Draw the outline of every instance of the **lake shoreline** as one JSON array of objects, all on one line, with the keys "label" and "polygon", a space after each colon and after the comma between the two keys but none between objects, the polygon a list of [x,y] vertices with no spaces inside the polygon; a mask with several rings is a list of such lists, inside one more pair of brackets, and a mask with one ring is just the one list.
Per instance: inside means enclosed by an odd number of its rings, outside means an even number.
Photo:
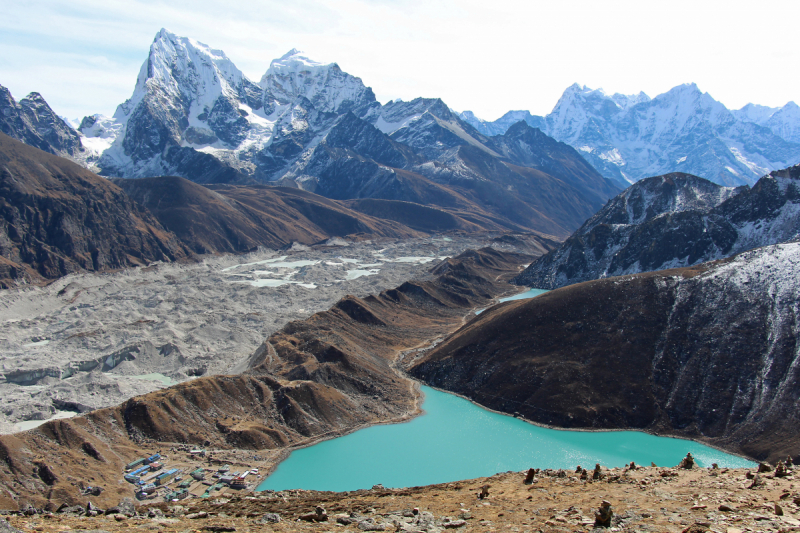
[{"label": "lake shoreline", "polygon": [[749,460],[689,439],[666,438],[639,430],[584,431],[572,431],[561,428],[549,428],[491,410],[457,395],[417,383],[425,397],[423,408],[428,416],[403,420],[415,423],[412,427],[402,424],[381,424],[358,433],[352,432],[341,439],[326,440],[311,452],[311,443],[291,450],[302,453],[281,464],[285,469],[274,469],[257,487],[257,491],[301,489],[338,492],[365,489],[377,485],[397,488],[450,482],[509,471],[518,472],[534,466],[549,469],[571,470],[577,465],[591,466],[598,463],[608,468],[622,467],[632,461],[641,465],[656,464],[674,466],[690,451],[701,467],[717,463],[724,468],[751,468],[756,465]]},{"label": "lake shoreline", "polygon": [[[296,445],[281,450],[274,458],[274,462],[265,468],[265,474],[255,491],[270,489],[259,489],[274,472],[288,459],[292,452],[300,450],[328,441],[350,435],[364,429],[373,427],[397,425],[410,422],[425,414],[423,407],[426,398],[421,386],[426,386],[439,392],[457,397],[466,401],[484,411],[518,420],[534,427],[562,432],[601,433],[612,433],[628,431],[640,433],[656,437],[669,438],[703,445],[720,452],[752,462],[757,462],[752,458],[739,453],[730,451],[714,443],[681,435],[657,432],[650,429],[636,428],[567,428],[535,422],[525,418],[489,408],[461,394],[426,384],[407,374],[403,369],[410,365],[416,357],[407,360],[408,355],[429,350],[445,340],[452,332],[422,343],[410,349],[399,351],[391,364],[398,376],[408,382],[410,391],[414,398],[413,407],[400,416],[388,420],[362,424],[357,427],[316,436]],[[463,315],[462,325],[475,317],[475,309]],[[499,304],[504,296],[495,298],[496,303],[483,309],[487,310]],[[523,291],[513,293],[513,295],[523,294],[534,289],[525,287]]]}]

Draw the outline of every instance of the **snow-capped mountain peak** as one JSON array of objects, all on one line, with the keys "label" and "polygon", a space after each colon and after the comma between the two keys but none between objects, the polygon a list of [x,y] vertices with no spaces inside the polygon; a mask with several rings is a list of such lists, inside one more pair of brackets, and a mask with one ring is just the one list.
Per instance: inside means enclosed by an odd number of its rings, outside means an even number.
[{"label": "snow-capped mountain peak", "polygon": [[786,140],[796,143],[800,143],[800,107],[795,102],[791,101],[782,107],[778,108],[749,104],[740,109],[732,112],[741,122],[751,122],[767,128],[777,135]]},{"label": "snow-capped mountain peak", "polygon": [[742,108],[731,112],[740,120],[747,122],[752,122],[760,124],[769,119],[780,108],[776,108],[749,103]]},{"label": "snow-capped mountain peak", "polygon": [[266,89],[267,77],[271,74],[277,74],[279,73],[284,75],[295,72],[317,72],[331,68],[339,68],[336,63],[326,64],[313,60],[306,56],[303,52],[294,48],[279,58],[272,61],[269,68],[262,78],[259,84]]},{"label": "snow-capped mountain peak", "polygon": [[[732,112],[693,82],[680,85],[652,99],[643,92],[635,95],[608,94],[604,91],[575,83],[566,89],[551,113],[544,117],[518,115],[526,122],[558,140],[569,144],[583,153],[585,158],[606,177],[621,184],[630,183],[651,176],[678,171],[703,176],[719,184],[730,185],[752,184],[771,169],[782,168],[795,163],[800,159],[800,107],[791,102],[778,109],[752,105]],[[461,118],[486,135],[501,135],[513,124],[505,116],[493,122],[483,121],[465,112]]]},{"label": "snow-capped mountain peak", "polygon": [[183,99],[199,109],[212,106],[219,96],[234,97],[238,96],[238,90],[246,79],[243,74],[223,52],[187,37],[180,37],[167,30],[162,28],[157,34],[151,46],[147,60],[143,64],[132,97],[125,103],[120,106],[113,117],[123,122],[148,92],[156,91],[164,93],[165,97]]},{"label": "snow-capped mountain peak", "polygon": [[643,92],[639,92],[638,94],[632,95],[625,95],[620,93],[616,93],[610,97],[621,109],[626,110],[631,107],[640,103],[648,102],[652,99],[648,95]]},{"label": "snow-capped mountain peak", "polygon": [[361,79],[343,72],[336,63],[324,64],[311,59],[300,51],[293,49],[280,58],[273,61],[258,84],[264,91],[264,109],[271,109],[275,105],[285,105],[301,97],[308,99],[319,111],[341,113],[352,110],[358,115],[363,114],[366,109],[377,103],[372,90],[364,85]]}]

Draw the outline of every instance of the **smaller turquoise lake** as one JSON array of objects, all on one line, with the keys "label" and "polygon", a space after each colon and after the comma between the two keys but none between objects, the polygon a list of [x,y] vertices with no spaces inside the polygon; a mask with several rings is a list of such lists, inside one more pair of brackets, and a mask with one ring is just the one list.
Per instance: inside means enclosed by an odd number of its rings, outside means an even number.
[{"label": "smaller turquoise lake", "polygon": [[690,451],[701,466],[717,463],[722,467],[754,467],[754,463],[692,441],[654,436],[645,433],[629,431],[589,432],[556,430],[539,427],[512,417],[491,412],[457,396],[423,386],[425,414],[405,423],[375,426],[295,451],[257,489],[283,490],[297,488],[316,490],[345,491],[371,487],[376,484],[394,488],[432,484],[480,477],[511,470],[520,471],[531,467],[573,469],[578,465],[591,468],[597,463],[609,467],[620,467],[632,461],[644,465],[675,466]]},{"label": "smaller turquoise lake", "polygon": [[[547,292],[549,290],[532,288],[527,291],[508,297],[500,299],[498,303],[515,300],[529,299],[540,295]],[[481,313],[489,308],[486,308],[475,311],[476,315]]]}]

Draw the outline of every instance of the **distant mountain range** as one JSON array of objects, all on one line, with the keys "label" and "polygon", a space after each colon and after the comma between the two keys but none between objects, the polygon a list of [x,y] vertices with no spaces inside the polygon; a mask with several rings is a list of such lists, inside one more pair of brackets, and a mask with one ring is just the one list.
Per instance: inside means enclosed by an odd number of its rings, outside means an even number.
[{"label": "distant mountain range", "polygon": [[553,140],[523,122],[499,136],[489,138],[477,132],[437,98],[380,104],[361,80],[342,71],[336,64],[319,64],[294,49],[273,63],[258,83],[248,80],[223,53],[191,39],[160,30],[140,71],[132,96],[118,107],[113,117],[97,115],[84,118],[79,128],[82,149],[65,153],[105,176],[131,178],[171,175],[204,184],[244,184],[265,183],[299,188],[336,200],[375,199],[415,203],[470,215],[477,226],[493,226],[565,237],[620,190],[619,186],[601,176],[574,148]]},{"label": "distant mountain range", "polygon": [[95,115],[84,118],[76,133],[35,92],[18,103],[2,88],[3,131],[19,140],[79,162],[107,177],[134,178],[177,175],[200,184],[271,184],[297,188],[336,200],[382,200],[434,207],[460,219],[454,226],[534,231],[562,238],[569,235],[631,181],[670,171],[690,172],[724,185],[751,184],[772,169],[785,167],[800,160],[800,146],[797,142],[797,106],[791,103],[780,109],[750,105],[733,113],[693,85],[680,86],[658,97],[613,95],[575,85],[567,90],[552,113],[542,118],[517,110],[492,123],[482,121],[469,112],[457,114],[439,99],[398,100],[382,105],[363,82],[332,64],[317,63],[295,49],[273,62],[258,83],[249,80],[223,52],[162,29],[156,36],[141,69],[132,96],[118,107],[113,117]]},{"label": "distant mountain range", "polygon": [[[333,237],[366,238],[412,238],[448,231],[463,232],[508,231],[483,214],[465,209],[448,210],[391,200],[356,200],[344,203],[298,189],[257,185],[217,185],[211,189],[178,177],[107,180],[71,161],[27,145],[0,132],[0,288],[52,279],[74,272],[109,270],[191,258],[193,254],[250,252],[260,246],[283,248],[295,242],[312,246]],[[555,242],[545,239],[548,249]]]},{"label": "distant mountain range", "polygon": [[652,99],[643,93],[635,95],[607,94],[601,90],[595,90],[574,84],[565,91],[551,113],[544,117],[531,115],[528,111],[510,111],[494,122],[481,120],[468,110],[458,116],[485,135],[501,135],[513,124],[522,120],[550,136],[575,148],[604,176],[626,185],[648,177],[675,172],[691,173],[725,186],[751,185],[766,173],[800,163],[800,108],[793,101],[780,108],[772,108],[750,104],[739,110],[731,111],[693,84],[680,85]]},{"label": "distant mountain range", "polygon": [[723,187],[696,176],[678,173],[644,179],[631,186],[609,202],[560,246],[532,263],[514,282],[524,285],[551,289],[595,279],[693,265],[730,256],[746,250],[800,238],[800,165],[765,175],[752,187]]}]

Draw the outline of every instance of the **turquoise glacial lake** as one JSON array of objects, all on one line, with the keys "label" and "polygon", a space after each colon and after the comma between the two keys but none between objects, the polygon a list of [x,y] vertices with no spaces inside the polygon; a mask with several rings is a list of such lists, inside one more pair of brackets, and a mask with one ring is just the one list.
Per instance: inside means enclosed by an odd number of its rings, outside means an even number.
[{"label": "turquoise glacial lake", "polygon": [[[528,299],[533,298],[547,292],[549,290],[532,288],[527,291],[508,297],[500,299],[499,302],[500,303],[508,301],[517,300]],[[481,313],[487,309],[486,308],[476,311],[476,315]]]},{"label": "turquoise glacial lake", "polygon": [[283,490],[297,488],[316,490],[346,491],[372,487],[375,483],[394,488],[416,486],[487,476],[511,470],[520,471],[531,467],[573,469],[578,465],[592,469],[596,463],[609,467],[620,467],[632,461],[644,465],[675,466],[690,451],[702,467],[717,463],[722,467],[754,467],[755,463],[688,440],[660,437],[633,431],[587,432],[547,429],[504,415],[491,412],[457,396],[423,386],[425,413],[409,422],[369,427],[348,435],[294,451],[257,489]]}]

